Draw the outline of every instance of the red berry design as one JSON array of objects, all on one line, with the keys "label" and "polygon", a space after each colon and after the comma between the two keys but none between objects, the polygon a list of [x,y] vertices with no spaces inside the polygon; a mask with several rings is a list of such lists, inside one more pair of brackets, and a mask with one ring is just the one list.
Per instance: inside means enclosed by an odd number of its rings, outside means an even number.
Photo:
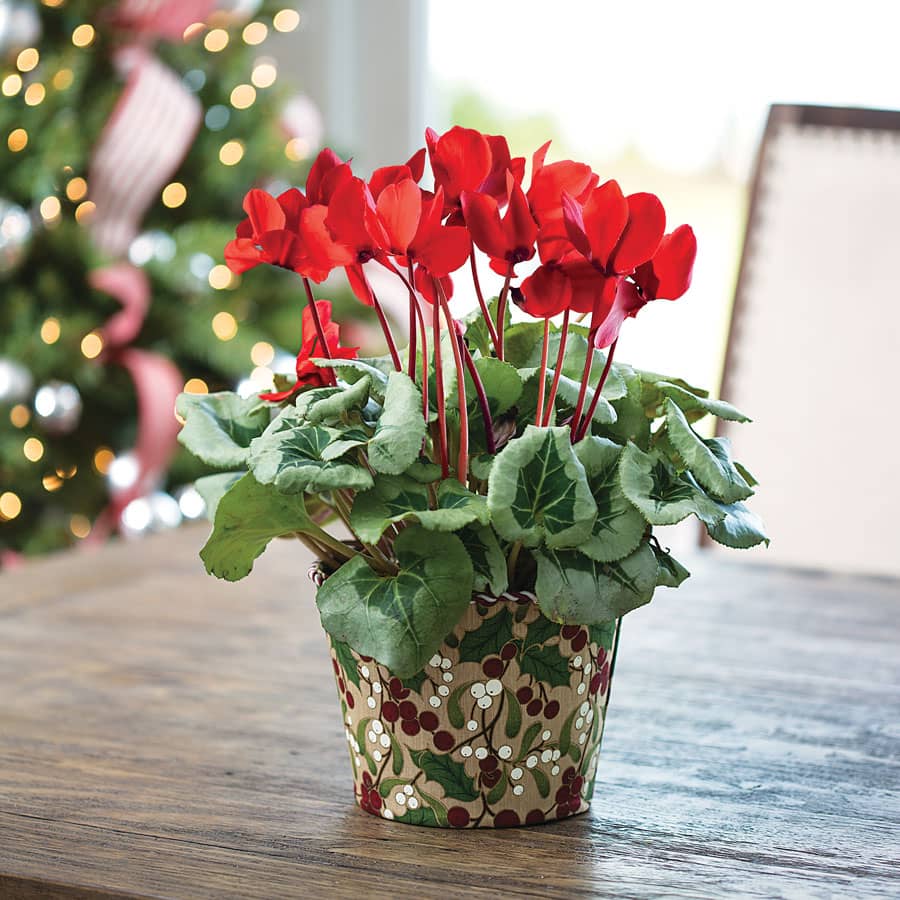
[{"label": "red berry design", "polygon": [[586,646],[588,639],[588,635],[586,631],[582,630],[572,639],[571,646],[573,651],[580,652]]},{"label": "red berry design", "polygon": [[559,702],[555,700],[552,700],[545,706],[544,713],[547,719],[552,719],[556,717],[560,710],[560,706]]},{"label": "red berry design", "polygon": [[490,789],[496,785],[500,780],[502,774],[498,768],[489,772],[485,772],[481,774],[481,780],[484,786]]},{"label": "red berry design", "polygon": [[335,674],[336,675],[340,675],[340,668],[336,660],[332,658],[332,663]]},{"label": "red berry design", "polygon": [[534,809],[527,814],[525,821],[527,825],[531,825],[543,823],[545,820],[544,812],[539,809]]},{"label": "red berry design", "polygon": [[527,686],[523,686],[516,691],[516,696],[519,702],[524,704],[530,702],[533,696],[533,692],[531,688]]},{"label": "red berry design", "polygon": [[392,697],[396,700],[402,700],[410,694],[409,689],[405,688],[399,678],[393,676],[388,683],[388,689]]},{"label": "red berry design", "polygon": [[529,702],[526,708],[527,713],[531,716],[537,716],[541,711],[543,707],[543,704],[541,700],[536,698]]},{"label": "red berry design", "polygon": [[372,789],[369,793],[369,802],[374,810],[380,810],[382,803],[382,799],[377,789]]},{"label": "red berry design", "polygon": [[498,678],[503,672],[504,668],[502,660],[497,657],[490,657],[483,662],[482,667],[484,674],[490,678]]},{"label": "red berry design", "polygon": [[343,694],[346,690],[346,686],[343,677],[338,676],[338,684],[339,692]]},{"label": "red berry design", "polygon": [[568,803],[561,803],[556,808],[556,815],[557,819],[567,818],[571,814]]},{"label": "red berry design", "polygon": [[505,644],[501,650],[500,657],[507,662],[516,656],[518,649],[517,644],[511,640]]},{"label": "red berry design", "polygon": [[555,801],[557,804],[566,803],[571,799],[571,793],[569,787],[565,785],[559,788],[555,796]]},{"label": "red berry design", "polygon": [[570,790],[573,796],[579,795],[582,789],[584,782],[584,778],[580,775],[579,775],[573,779],[570,786]]},{"label": "red berry design", "polygon": [[354,699],[349,690],[345,694],[345,698],[348,708],[353,709],[355,705]]},{"label": "red berry design", "polygon": [[577,774],[577,770],[573,766],[569,766],[564,772],[562,776],[564,784],[570,784],[575,778]]},{"label": "red berry design", "polygon": [[518,814],[513,810],[504,810],[495,815],[494,822],[495,827],[512,827],[520,825],[520,819]]},{"label": "red berry design", "polygon": [[602,682],[602,676],[600,672],[596,672],[592,677],[589,686],[589,692],[593,695],[597,694],[600,689]]},{"label": "red berry design", "polygon": [[450,808],[447,814],[448,822],[452,827],[459,828],[464,828],[469,824],[470,818],[469,812],[463,807],[456,806]]},{"label": "red berry design", "polygon": [[492,755],[490,755],[479,761],[479,767],[484,772],[488,772],[496,769],[498,765],[498,761],[496,757]]},{"label": "red berry design", "polygon": [[401,727],[404,733],[410,736],[416,736],[420,731],[420,723],[415,719],[404,719],[401,723]]},{"label": "red berry design", "polygon": [[434,713],[429,710],[426,710],[419,715],[419,722],[422,728],[431,732],[435,731],[439,724],[439,719]]},{"label": "red berry design", "polygon": [[363,784],[366,789],[370,789],[372,787],[373,783],[372,777],[368,771],[364,771],[362,776],[362,780]]},{"label": "red berry design", "polygon": [[402,719],[407,720],[417,719],[418,715],[418,710],[413,702],[407,700],[399,703],[399,712]]},{"label": "red berry design", "polygon": [[435,733],[433,738],[436,748],[443,751],[448,751],[454,746],[454,740],[452,735],[448,732],[442,730]]},{"label": "red berry design", "polygon": [[397,721],[399,717],[399,708],[396,702],[389,700],[383,702],[382,709],[382,717],[387,721],[392,723]]},{"label": "red berry design", "polygon": [[561,629],[561,635],[563,639],[570,640],[578,634],[580,630],[579,626],[571,625],[564,625]]}]

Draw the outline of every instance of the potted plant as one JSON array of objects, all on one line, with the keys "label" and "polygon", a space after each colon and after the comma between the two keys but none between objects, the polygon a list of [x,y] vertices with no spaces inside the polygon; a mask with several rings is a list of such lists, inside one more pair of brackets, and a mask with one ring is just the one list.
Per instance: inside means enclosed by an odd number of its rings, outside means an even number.
[{"label": "potted plant", "polygon": [[[689,573],[661,546],[652,529],[697,516],[713,540],[742,549],[767,540],[760,522],[744,505],[756,482],[731,456],[727,439],[703,437],[693,426],[705,415],[746,422],[739,410],[678,378],[644,372],[614,360],[620,328],[650,301],[679,298],[689,286],[697,246],[685,224],[667,233],[663,205],[650,193],[623,194],[615,180],[603,182],[582,162],[545,160],[548,144],[535,152],[526,186],[524,158],[511,158],[505,138],[458,127],[425,137],[435,188],[422,189],[426,150],[363,181],[329,149],[317,156],[303,192],[292,188],[276,198],[254,188],[245,197],[246,216],[224,254],[236,274],[266,262],[298,273],[306,294],[296,376],[249,400],[230,393],[180,396],[181,441],[206,463],[223,471],[199,481],[215,526],[201,554],[209,573],[230,580],[244,578],[271,539],[294,536],[314,553],[318,609],[329,641],[359,806],[386,819],[431,826],[490,827],[530,824],[583,812],[591,799],[621,616],[649,601],[658,586],[678,587]],[[376,309],[389,353],[365,359],[341,343],[328,301],[314,299],[314,285],[342,266],[359,301]],[[408,295],[408,343],[402,348],[367,275],[373,266],[386,269]],[[470,273],[478,306],[460,320],[448,305],[460,272]],[[488,278],[499,286],[495,299],[485,299]]]}]

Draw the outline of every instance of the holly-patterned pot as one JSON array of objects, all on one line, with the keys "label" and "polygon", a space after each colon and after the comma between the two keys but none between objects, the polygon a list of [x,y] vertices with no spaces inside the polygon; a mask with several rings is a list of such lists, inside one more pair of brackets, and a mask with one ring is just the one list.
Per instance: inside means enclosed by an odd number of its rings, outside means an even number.
[{"label": "holly-patterned pot", "polygon": [[421,673],[401,680],[370,658],[360,656],[343,643],[329,639],[353,771],[357,802],[364,811],[396,822],[439,827],[504,827],[541,823],[585,812],[592,797],[619,623],[587,628],[558,625],[542,615],[532,593],[507,593],[498,598],[477,594],[459,623]]}]

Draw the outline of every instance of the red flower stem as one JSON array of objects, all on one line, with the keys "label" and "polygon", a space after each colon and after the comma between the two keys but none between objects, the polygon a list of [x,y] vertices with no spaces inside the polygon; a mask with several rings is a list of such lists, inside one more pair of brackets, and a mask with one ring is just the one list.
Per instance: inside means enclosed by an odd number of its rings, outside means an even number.
[{"label": "red flower stem", "polygon": [[421,357],[422,381],[423,407],[423,415],[427,426],[429,418],[429,391],[428,368],[427,335],[425,319],[422,310],[418,303],[415,305],[421,336],[421,342],[422,346]]},{"label": "red flower stem", "polygon": [[497,357],[502,361],[504,358],[504,344],[505,314],[510,283],[512,275],[512,267],[510,264],[498,301],[497,324],[497,343],[496,347]]},{"label": "red flower stem", "polygon": [[408,354],[408,374],[411,380],[415,380],[415,368],[417,349],[417,328],[416,301],[414,296],[410,295],[409,300],[409,331]]},{"label": "red flower stem", "polygon": [[462,336],[458,334],[458,341],[465,361],[466,367],[474,383],[485,428],[487,451],[493,455],[496,451],[496,442],[494,437],[492,417],[485,389],[472,356]]},{"label": "red flower stem", "polygon": [[593,358],[593,344],[595,335],[597,330],[593,325],[593,318],[588,337],[588,343],[586,351],[586,356],[577,403],[570,424],[572,439],[573,444],[576,440],[576,436],[586,396]]},{"label": "red flower stem", "polygon": [[475,254],[475,247],[474,242],[470,240],[470,263],[474,285],[478,302],[487,325],[493,346],[498,352],[498,336],[493,322],[490,316],[488,307],[485,301],[481,287],[477,269]]},{"label": "red flower stem", "polygon": [[544,323],[542,349],[539,378],[537,405],[535,420],[535,426],[542,425],[546,383],[546,376],[549,347],[549,329],[550,323],[549,318],[545,318]]},{"label": "red flower stem", "polygon": [[373,305],[376,311],[381,327],[386,339],[391,357],[396,370],[401,371],[403,370],[398,351],[389,325],[375,293],[372,290]]},{"label": "red flower stem", "polygon": [[594,396],[582,423],[576,440],[580,440],[585,436],[588,431],[601,395],[602,390],[608,377],[618,339],[616,339],[610,346],[607,356],[606,362],[599,381],[595,391]]},{"label": "red flower stem", "polygon": [[[311,315],[319,342],[322,347],[322,353],[325,358],[332,359],[328,346],[324,330],[318,312],[315,300],[310,283],[308,278],[303,277],[302,280],[306,294]],[[326,368],[332,385],[336,384],[336,377],[333,368]]]},{"label": "red flower stem", "polygon": [[465,385],[465,375],[456,326],[450,310],[448,302],[439,279],[435,279],[435,285],[450,335],[457,375],[457,393],[460,431],[457,464],[457,478],[462,485],[466,486],[468,479],[468,415]]},{"label": "red flower stem", "polygon": [[446,414],[444,399],[444,386],[440,342],[440,305],[436,298],[432,305],[433,315],[432,325],[433,329],[435,377],[440,461],[442,472],[442,478],[447,479],[449,475],[448,444]]},{"label": "red flower stem", "polygon": [[559,347],[555,367],[554,376],[547,402],[546,409],[543,415],[541,422],[543,426],[549,425],[558,389],[564,359],[564,355],[568,334],[570,311],[567,307],[564,313],[561,329]]}]

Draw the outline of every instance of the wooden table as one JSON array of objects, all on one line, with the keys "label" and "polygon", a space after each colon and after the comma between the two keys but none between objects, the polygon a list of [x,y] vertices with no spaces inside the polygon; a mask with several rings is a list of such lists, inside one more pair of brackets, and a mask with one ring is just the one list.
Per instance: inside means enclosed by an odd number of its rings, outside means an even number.
[{"label": "wooden table", "polygon": [[0,897],[573,897],[898,897],[899,889],[900,754],[900,586],[897,582],[765,569],[719,558],[695,560],[693,579],[677,592],[661,590],[654,603],[626,618],[594,806],[588,815],[543,827],[473,833],[395,826],[361,813],[352,803],[348,760],[326,651],[305,573],[308,557],[292,543],[277,542],[246,582],[228,586],[206,577],[195,554],[205,531],[196,528],[88,554],[63,555],[0,578]]}]

